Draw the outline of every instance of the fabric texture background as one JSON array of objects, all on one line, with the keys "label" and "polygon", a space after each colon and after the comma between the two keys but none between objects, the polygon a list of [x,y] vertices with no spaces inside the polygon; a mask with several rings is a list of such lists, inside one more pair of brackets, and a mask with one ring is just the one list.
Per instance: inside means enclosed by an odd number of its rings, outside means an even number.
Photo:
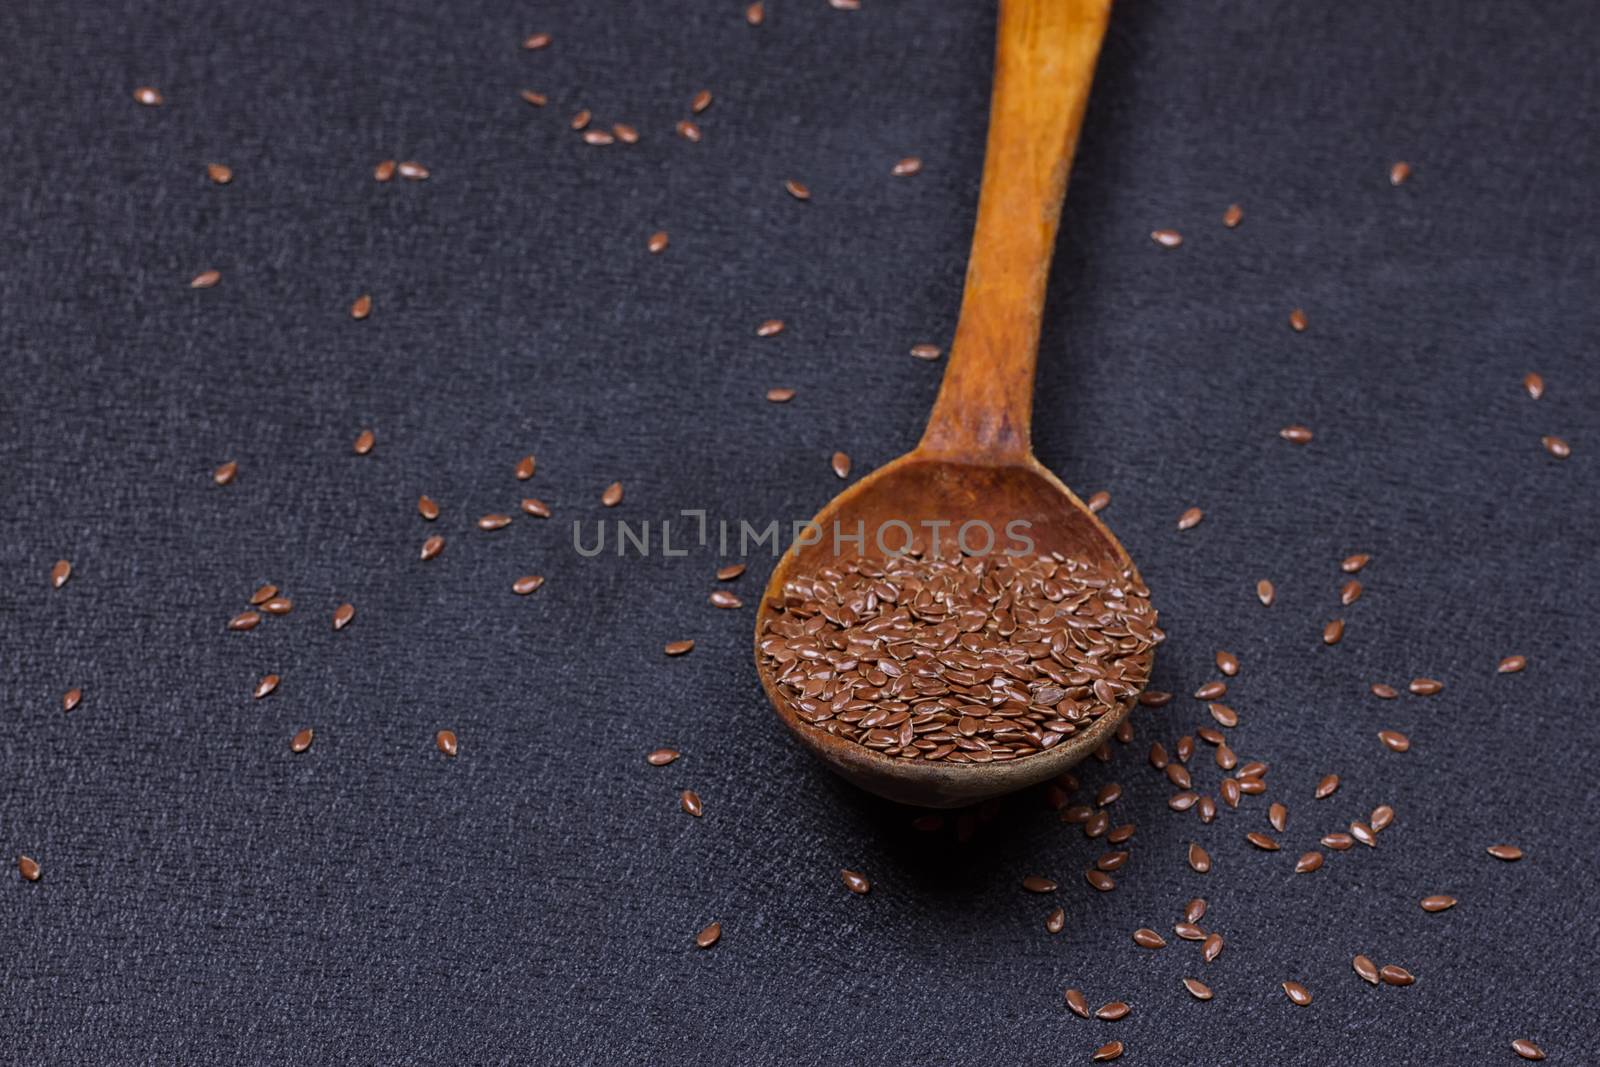
[{"label": "fabric texture background", "polygon": [[[1120,781],[1113,819],[1139,825],[1116,893],[1095,894],[1081,876],[1105,847],[1060,822],[1038,791],[1008,799],[964,846],[832,778],[789,740],[764,702],[749,654],[753,607],[772,560],[753,558],[737,612],[707,606],[718,555],[584,558],[572,549],[573,521],[805,518],[842,487],[827,462],[841,448],[864,473],[914,445],[943,371],[906,350],[953,334],[981,170],[995,26],[989,2],[768,0],[765,26],[746,26],[738,0],[649,4],[42,2],[1,4],[0,384],[0,798],[0,1061],[41,1063],[1064,1064],[1120,1038],[1129,1064],[1496,1064],[1528,1036],[1560,1063],[1593,1062],[1596,714],[1597,473],[1596,8],[1590,3],[1121,1],[1113,16],[1067,200],[1040,354],[1037,454],[1079,492],[1111,491],[1106,518],[1141,565],[1168,631],[1152,684],[1180,695],[1163,711],[1139,710],[1135,743],[1081,769],[1085,792]],[[1166,809],[1170,787],[1143,754],[1207,722],[1194,691],[1220,647],[1238,653],[1236,751],[1271,764],[1269,792],[1205,825]],[[1398,813],[1379,841],[1296,877],[1293,857],[1383,802]],[[1228,948],[1208,967],[1193,943],[1135,949],[1136,926],[1168,930],[1195,895]],[[260,580],[280,584],[296,610],[244,634],[223,627]],[[640,127],[637,147],[590,148],[566,127],[578,107]],[[1065,987],[1134,1006],[1121,1023],[1084,1022],[1061,1007]],[[1415,986],[1371,988],[1350,971],[1355,952],[1414,971]],[[484,534],[472,522],[532,493],[556,512]],[[1282,853],[1247,846],[1274,799],[1291,809]],[[715,92],[699,145],[671,133],[699,88]],[[1440,696],[1375,701],[1368,684],[1442,678]],[[1369,551],[1361,600],[1339,608],[1340,558]],[[373,182],[384,157],[425,162],[429,182]],[[1214,794],[1218,773],[1204,744],[1192,761],[1198,789]],[[1182,862],[1191,839],[1215,856],[1205,877]],[[1030,872],[1061,881],[1052,899],[1020,891]],[[845,892],[840,867],[868,874],[870,896]],[[1412,737],[1404,756],[1377,744],[1385,726]],[[1416,901],[1443,891],[1461,904],[1426,916]],[[1516,865],[1483,854],[1501,840],[1527,849]],[[1277,438],[1294,421],[1316,430],[1307,448]],[[508,587],[528,571],[549,579],[528,599]],[[1297,1009],[1279,989],[1293,977],[1316,998]],[[443,726],[461,737],[453,762],[432,747]],[[691,940],[713,918],[725,932],[711,952]],[[431,527],[414,510],[424,491],[445,509]],[[704,819],[678,811],[681,788],[703,796]],[[43,863],[38,884],[16,877],[18,853]],[[345,599],[359,614],[337,635],[328,616]],[[1209,1004],[1183,993],[1185,974],[1213,985]],[[685,753],[665,769],[643,762],[661,744]],[[1564,463],[1539,447],[1546,433],[1572,442]],[[914,153],[924,173],[892,179],[893,161]],[[525,487],[511,469],[531,451],[540,471]],[[287,738],[309,724],[316,744],[293,757]],[[620,478],[627,499],[606,512],[599,492]],[[265,701],[249,690],[268,671],[285,680]],[[1318,639],[1332,617],[1349,622],[1339,647]],[[1158,226],[1184,232],[1177,251],[1150,242]],[[63,556],[76,570],[60,591],[46,577]],[[1310,799],[1327,772],[1344,777],[1332,799]],[[1549,384],[1536,402],[1518,384],[1533,369]],[[234,167],[231,186],[207,182],[208,161]],[[439,559],[416,559],[431,533],[449,539]],[[686,636],[697,649],[669,662],[661,645]],[[143,83],[164,91],[162,108],[133,103]],[[362,426],[378,434],[371,456],[350,452]],[[1530,656],[1524,674],[1495,675],[1510,653]],[[376,301],[368,322],[346,312],[363,291]],[[228,458],[241,466],[226,489],[209,477]]]}]

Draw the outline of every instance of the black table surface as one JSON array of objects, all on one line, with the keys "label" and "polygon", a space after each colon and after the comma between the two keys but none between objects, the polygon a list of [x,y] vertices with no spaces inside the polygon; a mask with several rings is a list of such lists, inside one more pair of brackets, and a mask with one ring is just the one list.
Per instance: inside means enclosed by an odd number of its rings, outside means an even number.
[{"label": "black table surface", "polygon": [[[369,1062],[1067,1064],[1118,1038],[1127,1064],[1500,1064],[1528,1037],[1561,1063],[1592,1063],[1595,856],[1597,478],[1596,7],[1582,3],[1122,1],[1114,11],[1068,195],[1040,354],[1035,433],[1038,456],[1079,491],[1113,494],[1104,516],[1139,562],[1169,631],[1152,682],[1177,699],[1136,713],[1136,741],[1080,768],[1083,796],[1118,781],[1112,821],[1138,824],[1116,892],[1096,894],[1082,876],[1103,851],[1032,791],[936,832],[833,778],[790,740],[764,702],[749,655],[753,612],[772,557],[753,555],[736,612],[707,605],[720,552],[581,555],[573,531],[704,510],[711,521],[803,520],[840,488],[828,457],[844,449],[862,474],[914,445],[944,368],[907,352],[952,337],[981,170],[995,24],[991,3],[773,0],[754,29],[738,0],[652,4],[22,3],[0,9],[0,489],[0,743],[6,779],[0,811],[0,1061],[71,1063]],[[1196,699],[1218,648],[1238,654],[1236,752],[1269,763],[1269,790],[1206,824],[1167,809],[1171,787],[1144,754],[1210,721]],[[1397,816],[1377,841],[1296,876],[1297,855],[1386,802]],[[1228,947],[1208,966],[1192,942],[1137,949],[1134,928],[1168,930],[1195,895]],[[641,130],[637,146],[591,147],[568,127],[578,108]],[[296,605],[245,634],[224,625],[268,579]],[[1066,987],[1133,1006],[1121,1022],[1083,1021],[1062,1007]],[[474,520],[532,493],[555,513],[485,534]],[[1369,987],[1350,968],[1356,952],[1413,971],[1412,987]],[[1290,809],[1281,853],[1248,846],[1273,799]],[[1360,601],[1340,607],[1341,558],[1370,552]],[[714,92],[699,144],[673,135],[699,88]],[[1368,685],[1441,678],[1440,695],[1378,701]],[[372,180],[382,158],[422,161],[427,182]],[[1205,744],[1192,760],[1197,790],[1214,795],[1220,775]],[[1204,877],[1183,862],[1190,840],[1215,857]],[[1052,898],[1020,890],[1034,872],[1061,882]],[[872,879],[864,898],[843,889],[841,867]],[[1405,755],[1380,746],[1382,727],[1410,735]],[[530,571],[548,580],[531,598],[508,587]],[[701,952],[692,936],[715,919],[722,942]],[[1278,437],[1293,422],[1316,431],[1304,448]],[[1461,901],[1440,915],[1417,906],[1432,892]],[[678,810],[685,787],[704,798],[703,819]],[[1516,864],[1484,854],[1500,841],[1526,849]],[[643,760],[661,744],[684,754],[664,769]],[[461,738],[453,761],[434,749],[442,727]],[[424,491],[444,509],[431,526],[415,510]],[[1212,985],[1208,1004],[1184,993],[1185,975]],[[1285,999],[1287,978],[1312,990],[1307,1008]],[[328,618],[346,600],[358,614],[341,633]]]}]

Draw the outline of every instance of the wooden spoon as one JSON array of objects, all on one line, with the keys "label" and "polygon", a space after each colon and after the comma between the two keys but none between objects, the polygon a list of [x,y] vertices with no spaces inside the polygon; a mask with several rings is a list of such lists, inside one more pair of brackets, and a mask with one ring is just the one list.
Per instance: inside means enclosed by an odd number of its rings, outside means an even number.
[{"label": "wooden spoon", "polygon": [[757,665],[768,697],[785,723],[803,744],[851,782],[892,800],[929,807],[954,807],[1028,786],[1057,775],[1105,743],[1128,713],[1136,694],[1052,748],[1011,761],[972,764],[896,759],[800,721],[781,698],[759,651],[760,638],[790,578],[834,561],[833,523],[845,531],[873,531],[894,519],[920,530],[923,520],[986,521],[999,537],[1014,520],[1025,520],[1039,553],[1053,552],[1105,566],[1133,567],[1127,552],[1092,512],[1032,454],[1030,435],[1032,395],[1046,284],[1066,182],[1111,0],[1000,0],[996,67],[984,174],[961,312],[943,383],[920,445],[866,477],[831,501],[813,520],[824,533],[818,541],[786,552],[770,579],[757,620]]}]

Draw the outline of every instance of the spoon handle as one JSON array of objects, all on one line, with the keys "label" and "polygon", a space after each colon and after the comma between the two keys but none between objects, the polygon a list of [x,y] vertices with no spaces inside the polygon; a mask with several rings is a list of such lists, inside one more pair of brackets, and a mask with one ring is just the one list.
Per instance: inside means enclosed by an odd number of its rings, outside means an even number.
[{"label": "spoon handle", "polygon": [[1108,16],[1110,0],[1001,0],[990,120],[983,179],[960,316],[942,385],[919,449],[926,454],[991,461],[1020,461],[1031,453],[1032,394],[1046,285],[1066,182]]}]

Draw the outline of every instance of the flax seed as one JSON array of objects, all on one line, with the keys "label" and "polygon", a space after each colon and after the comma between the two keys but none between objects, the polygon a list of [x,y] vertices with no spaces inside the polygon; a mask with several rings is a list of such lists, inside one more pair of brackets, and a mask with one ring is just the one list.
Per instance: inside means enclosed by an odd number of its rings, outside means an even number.
[{"label": "flax seed", "polygon": [[1543,377],[1535,372],[1530,372],[1524,376],[1522,383],[1529,397],[1536,400],[1541,398],[1545,389]]},{"label": "flax seed", "polygon": [[1431,678],[1420,677],[1412,680],[1408,685],[1408,689],[1412,694],[1422,696],[1434,695],[1443,690],[1443,683]]},{"label": "flax seed", "polygon": [[519,92],[520,99],[532,106],[541,108],[547,105],[548,99],[546,95],[530,89],[524,89]]},{"label": "flax seed", "polygon": [[1400,161],[1392,164],[1389,170],[1389,179],[1392,186],[1400,186],[1408,180],[1412,172],[1412,167],[1408,162]]},{"label": "flax seed", "polygon": [[445,540],[442,536],[434,535],[426,539],[422,545],[420,552],[420,559],[426,561],[435,558],[444,548]]},{"label": "flax seed", "polygon": [[1296,862],[1294,869],[1296,873],[1308,873],[1316,871],[1323,866],[1324,860],[1322,853],[1315,851],[1309,851],[1302,854]]},{"label": "flax seed", "polygon": [[50,580],[52,588],[59,589],[67,582],[72,573],[72,566],[70,561],[63,559],[57,561],[52,567],[50,574]]},{"label": "flax seed", "polygon": [[250,595],[249,602],[252,606],[259,606],[278,595],[279,590],[277,586],[267,582],[259,587]]},{"label": "flax seed", "polygon": [[722,567],[717,570],[716,575],[717,580],[722,581],[733,581],[740,577],[746,570],[746,565],[742,563],[734,563]]},{"label": "flax seed", "polygon": [[1022,880],[1022,889],[1032,893],[1051,893],[1056,891],[1057,883],[1045,877],[1037,875],[1029,875]]},{"label": "flax seed", "polygon": [[260,611],[273,615],[285,615],[291,613],[293,606],[293,602],[287,598],[277,596],[273,596],[260,604]]},{"label": "flax seed", "polygon": [[1295,308],[1289,313],[1289,323],[1295,332],[1304,332],[1308,326],[1308,320],[1306,314],[1303,309]]},{"label": "flax seed", "polygon": [[132,94],[137,103],[149,107],[159,106],[164,103],[164,98],[161,92],[156,88],[147,86],[136,87]]},{"label": "flax seed", "polygon": [[652,254],[659,254],[667,249],[669,245],[669,234],[664,230],[653,233],[648,240],[647,245],[647,250]]},{"label": "flax seed", "polygon": [[1322,640],[1325,645],[1334,645],[1339,643],[1343,636],[1345,625],[1343,620],[1336,619],[1325,624],[1322,633]]},{"label": "flax seed", "polygon": [[1312,996],[1305,986],[1295,981],[1284,981],[1281,986],[1292,1003],[1298,1006],[1308,1006],[1312,1001]]},{"label": "flax seed", "polygon": [[1519,655],[1513,655],[1501,659],[1497,667],[1497,673],[1504,674],[1521,672],[1526,666],[1527,661],[1525,656]]},{"label": "flax seed", "polygon": [[753,27],[761,26],[764,22],[765,12],[764,4],[761,0],[757,0],[747,6],[745,10],[746,23]]},{"label": "flax seed", "polygon": [[1232,728],[1238,726],[1239,718],[1236,712],[1229,706],[1214,702],[1208,704],[1208,711],[1216,722],[1223,727]]},{"label": "flax seed", "polygon": [[1420,905],[1425,912],[1435,913],[1447,910],[1454,907],[1457,903],[1457,899],[1447,895],[1439,894],[1422,898]]},{"label": "flax seed", "polygon": [[708,89],[702,89],[695,94],[691,102],[690,108],[692,113],[699,114],[703,112],[711,105],[713,98],[711,91]]},{"label": "flax seed", "polygon": [[1393,823],[1395,815],[1393,808],[1388,805],[1380,805],[1374,809],[1369,818],[1369,824],[1374,833],[1380,832]]},{"label": "flax seed", "polygon": [[444,756],[452,758],[458,754],[458,738],[452,730],[442,729],[436,732],[435,741],[436,747]]},{"label": "flax seed", "polygon": [[396,169],[400,177],[410,181],[425,181],[432,175],[428,168],[413,160],[399,162]]},{"label": "flax seed", "polygon": [[1279,436],[1286,441],[1295,444],[1302,445],[1310,443],[1313,438],[1313,431],[1307,427],[1297,424],[1284,426],[1279,432]]},{"label": "flax seed", "polygon": [[1224,941],[1221,935],[1216,933],[1210,933],[1202,944],[1202,956],[1206,963],[1214,962],[1221,953],[1224,947]]},{"label": "flax seed", "polygon": [[353,604],[343,603],[337,607],[332,617],[332,626],[335,631],[343,630],[354,619],[355,611]]},{"label": "flax seed", "polygon": [[1227,693],[1227,686],[1225,682],[1218,680],[1203,684],[1193,694],[1194,699],[1205,701],[1213,701]]},{"label": "flax seed", "polygon": [[1165,707],[1172,699],[1172,694],[1167,692],[1154,690],[1146,690],[1138,697],[1138,703],[1142,706],[1153,708]]},{"label": "flax seed", "polygon": [[1541,1047],[1529,1039],[1521,1038],[1512,1040],[1511,1045],[1513,1052],[1523,1059],[1531,1061],[1541,1061],[1546,1058],[1546,1054]]},{"label": "flax seed", "polygon": [[1256,595],[1263,606],[1270,607],[1275,600],[1275,586],[1270,580],[1262,579],[1256,583]]},{"label": "flax seed", "polygon": [[659,748],[649,753],[646,758],[648,763],[652,766],[666,766],[679,758],[680,754],[677,750],[669,748]]},{"label": "flax seed", "polygon": [[476,522],[479,529],[487,532],[502,529],[509,525],[512,521],[510,515],[492,513],[481,516]]},{"label": "flax seed", "polygon": [[921,172],[922,166],[922,161],[919,157],[909,156],[901,159],[895,163],[891,170],[892,176],[899,177],[913,176]]},{"label": "flax seed", "polygon": [[916,344],[910,350],[910,355],[915,358],[926,361],[936,360],[942,355],[942,351],[938,346],[930,344]]},{"label": "flax seed", "polygon": [[1394,699],[1398,696],[1398,692],[1391,686],[1381,683],[1375,683],[1369,687],[1371,694],[1381,699]]},{"label": "flax seed", "polygon": [[809,188],[805,184],[793,179],[786,179],[784,183],[784,187],[791,197],[797,200],[806,201],[810,199],[811,195]]},{"label": "flax seed", "polygon": [[1541,438],[1541,442],[1545,450],[1552,456],[1559,459],[1569,458],[1571,451],[1570,445],[1563,438],[1548,435]]},{"label": "flax seed", "polygon": [[755,332],[758,337],[764,338],[774,336],[782,332],[785,328],[785,322],[780,319],[767,319],[758,325]]},{"label": "flax seed", "polygon": [[840,451],[833,454],[830,462],[832,471],[838,478],[843,479],[848,478],[851,468],[851,458],[845,453]]},{"label": "flax seed", "polygon": [[703,950],[711,948],[720,941],[721,931],[720,922],[713,922],[697,933],[694,940],[697,947]]},{"label": "flax seed", "polygon": [[192,289],[209,289],[220,283],[221,275],[219,271],[211,269],[203,271],[192,278],[189,284]]},{"label": "flax seed", "polygon": [[1377,985],[1380,980],[1380,973],[1378,967],[1367,956],[1358,954],[1352,959],[1352,965],[1355,971],[1362,979],[1370,984]]},{"label": "flax seed", "polygon": [[1178,231],[1170,229],[1158,229],[1151,232],[1150,236],[1153,241],[1162,247],[1170,249],[1180,247],[1183,241],[1182,235]]},{"label": "flax seed", "polygon": [[1207,901],[1203,898],[1193,898],[1186,904],[1184,914],[1186,923],[1198,924],[1204,917],[1208,909]]},{"label": "flax seed", "polygon": [[236,476],[238,464],[233,461],[228,461],[216,468],[213,473],[213,480],[216,485],[223,486],[230,485]]},{"label": "flax seed", "polygon": [[1105,1021],[1117,1021],[1123,1019],[1130,1013],[1131,1009],[1125,1002],[1117,1001],[1111,1001],[1096,1009],[1093,1015],[1098,1019]]},{"label": "flax seed", "polygon": [[1370,848],[1376,847],[1376,838],[1371,828],[1357,819],[1350,824],[1350,836],[1356,841]]},{"label": "flax seed", "polygon": [[1185,988],[1195,999],[1202,1001],[1208,1001],[1212,999],[1213,993],[1210,987],[1196,979],[1187,977],[1182,980]]},{"label": "flax seed", "polygon": [[258,682],[253,691],[253,698],[259,700],[274,692],[280,682],[280,677],[275,674],[269,674],[262,677]]},{"label": "flax seed", "polygon": [[1410,747],[1409,738],[1397,731],[1387,729],[1379,731],[1378,736],[1383,745],[1393,751],[1399,753],[1407,752]]},{"label": "flax seed", "polygon": [[1165,939],[1154,930],[1147,928],[1138,928],[1132,935],[1133,941],[1140,947],[1151,949],[1160,949],[1166,947],[1167,943]]},{"label": "flax seed", "polygon": [[768,389],[766,393],[766,398],[769,402],[776,403],[786,403],[791,400],[796,394],[796,390],[792,388],[782,387]]},{"label": "flax seed", "polygon": [[372,297],[367,294],[362,294],[351,304],[350,313],[352,319],[359,321],[364,320],[370,316],[373,305]]},{"label": "flax seed", "polygon": [[623,484],[619,481],[614,482],[605,489],[601,497],[601,503],[608,508],[617,506],[623,500]]},{"label": "flax seed", "polygon": [[1398,986],[1406,986],[1414,983],[1415,977],[1406,969],[1397,965],[1384,965],[1380,970],[1379,976],[1383,983]]},{"label": "flax seed", "polygon": [[1122,1042],[1114,1040],[1103,1045],[1096,1049],[1092,1056],[1093,1062],[1109,1062],[1120,1058],[1125,1050]]},{"label": "flax seed", "polygon": [[1177,526],[1179,530],[1187,530],[1199,524],[1205,515],[1199,507],[1190,507],[1181,514],[1178,520]]},{"label": "flax seed", "polygon": [[1091,1015],[1081,991],[1075,988],[1070,988],[1065,991],[1065,1003],[1069,1010],[1084,1019],[1088,1019]]},{"label": "flax seed", "polygon": [[1101,490],[1091,495],[1085,503],[1085,505],[1090,512],[1097,514],[1102,511],[1111,502],[1111,496],[1108,492]]},{"label": "flax seed", "polygon": [[680,795],[680,807],[686,813],[696,818],[703,816],[703,804],[697,793],[692,790],[684,789]]},{"label": "flax seed", "polygon": [[74,687],[66,691],[62,699],[62,704],[63,712],[69,713],[75,709],[81,702],[83,694],[81,688]]},{"label": "flax seed", "polygon": [[363,429],[354,441],[352,447],[355,454],[364,456],[371,452],[375,444],[375,433],[369,429]]},{"label": "flax seed", "polygon": [[1282,833],[1286,831],[1288,815],[1287,809],[1283,804],[1275,802],[1269,806],[1269,822],[1277,832]]},{"label": "flax seed", "polygon": [[840,873],[843,884],[854,894],[863,895],[869,892],[871,887],[868,879],[859,873],[848,869],[842,869]]},{"label": "flax seed", "polygon": [[541,575],[525,575],[515,580],[511,588],[514,594],[520,596],[527,596],[538,590],[546,580]]},{"label": "flax seed", "polygon": [[594,146],[601,146],[613,144],[616,137],[611,133],[603,130],[589,129],[582,132],[581,136],[585,143]]},{"label": "flax seed", "polygon": [[1065,924],[1065,914],[1063,909],[1058,908],[1050,912],[1045,921],[1045,927],[1048,933],[1053,935],[1061,933]]},{"label": "flax seed", "polygon": [[1188,862],[1190,867],[1198,873],[1208,873],[1212,868],[1212,859],[1205,849],[1196,843],[1191,843],[1188,848]]},{"label": "flax seed", "polygon": [[723,609],[736,609],[742,607],[742,601],[734,594],[726,590],[719,589],[712,592],[708,598],[712,606]]},{"label": "flax seed", "polygon": [[1349,849],[1354,845],[1354,840],[1350,834],[1342,832],[1335,832],[1326,835],[1320,839],[1320,843],[1325,847],[1338,851],[1344,851]]},{"label": "flax seed", "polygon": [[425,494],[418,497],[418,511],[421,517],[430,522],[436,520],[441,512],[437,503]]},{"label": "flax seed", "polygon": [[553,39],[551,33],[541,32],[530,35],[523,40],[522,45],[523,50],[541,50],[549,46]]},{"label": "flax seed", "polygon": [[1174,925],[1174,934],[1183,940],[1196,941],[1203,941],[1206,936],[1205,932],[1195,924],[1188,922],[1179,922]]},{"label": "flax seed", "polygon": [[1242,208],[1239,204],[1234,203],[1227,208],[1222,217],[1222,221],[1225,227],[1231,229],[1235,228],[1243,221],[1243,212]]},{"label": "flax seed", "polygon": [[696,124],[687,120],[681,120],[676,123],[675,130],[680,137],[692,143],[699,143],[702,138],[702,132]]},{"label": "flax seed", "polygon": [[1523,856],[1523,851],[1515,845],[1503,844],[1488,847],[1486,851],[1492,857],[1509,862],[1520,860]]},{"label": "flax seed", "polygon": [[1260,850],[1275,851],[1279,850],[1278,842],[1266,834],[1258,832],[1250,832],[1245,835],[1248,842]]},{"label": "flax seed", "polygon": [[374,180],[381,183],[386,183],[392,180],[395,174],[397,165],[393,159],[386,159],[375,165],[373,172]]},{"label": "flax seed", "polygon": [[523,498],[520,504],[521,511],[528,515],[541,518],[548,518],[552,515],[550,508],[541,500],[537,498]]},{"label": "flax seed", "polygon": [[305,752],[311,745],[314,738],[314,730],[307,726],[298,732],[291,738],[289,745],[291,752],[296,754]]},{"label": "flax seed", "polygon": [[257,611],[247,610],[236,615],[229,620],[227,628],[233,631],[248,631],[257,627],[261,621],[261,616]]},{"label": "flax seed", "polygon": [[695,646],[694,640],[690,639],[671,641],[664,646],[665,655],[674,657],[683,655],[691,651]]},{"label": "flax seed", "polygon": [[640,134],[634,126],[624,123],[613,123],[612,132],[616,141],[629,145],[637,144]]},{"label": "flax seed", "polygon": [[1116,882],[1110,875],[1097,869],[1086,872],[1085,879],[1095,890],[1102,892],[1110,892],[1116,888]]}]

